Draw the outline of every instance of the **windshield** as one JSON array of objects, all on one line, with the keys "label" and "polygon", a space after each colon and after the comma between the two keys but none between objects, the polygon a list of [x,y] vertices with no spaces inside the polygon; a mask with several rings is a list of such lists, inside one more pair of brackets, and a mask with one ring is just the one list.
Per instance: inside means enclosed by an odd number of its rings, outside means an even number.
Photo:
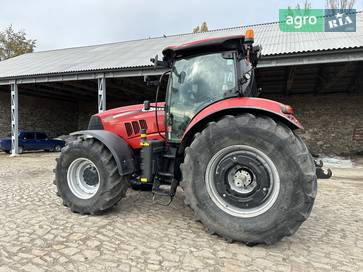
[{"label": "windshield", "polygon": [[168,110],[170,115],[171,123],[168,125],[172,127],[168,137],[170,141],[176,141],[180,140],[187,126],[196,113],[204,107],[229,95],[236,87],[235,70],[234,60],[229,58],[224,58],[222,53],[218,53],[177,60],[172,70],[169,85]]}]

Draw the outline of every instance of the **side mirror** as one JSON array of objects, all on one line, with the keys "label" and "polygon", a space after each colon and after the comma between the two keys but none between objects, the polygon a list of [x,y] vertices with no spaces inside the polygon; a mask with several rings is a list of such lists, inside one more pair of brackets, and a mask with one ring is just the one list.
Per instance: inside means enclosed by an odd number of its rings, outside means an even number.
[{"label": "side mirror", "polygon": [[144,110],[146,111],[150,110],[150,101],[146,100],[143,102],[144,106]]},{"label": "side mirror", "polygon": [[251,63],[253,67],[256,67],[259,59],[261,58],[262,54],[262,46],[258,45],[256,46],[254,46],[253,45],[251,54],[250,59]]},{"label": "side mirror", "polygon": [[159,60],[158,59],[158,53],[155,57],[150,59],[150,60],[154,65],[154,69],[156,69],[158,65]]},{"label": "side mirror", "polygon": [[150,59],[150,60],[154,65],[154,69],[161,68],[167,68],[169,67],[169,63],[167,61],[163,60],[159,60],[159,58],[157,54],[155,57]]}]

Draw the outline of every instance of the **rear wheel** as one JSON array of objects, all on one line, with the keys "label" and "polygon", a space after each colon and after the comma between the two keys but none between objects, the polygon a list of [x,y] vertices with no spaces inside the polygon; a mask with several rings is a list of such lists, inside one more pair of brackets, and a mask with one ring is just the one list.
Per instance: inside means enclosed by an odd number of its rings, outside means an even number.
[{"label": "rear wheel", "polygon": [[121,198],[125,196],[128,186],[128,177],[124,176],[120,176],[116,163],[110,151],[99,141],[92,139],[85,139],[79,138],[63,148],[59,159],[57,159],[57,165],[55,170],[56,176],[55,183],[58,190],[58,194],[63,200],[64,205],[70,207],[72,211],[84,214],[96,214],[108,209],[115,205]]},{"label": "rear wheel", "polygon": [[316,193],[316,185],[315,166],[308,150],[299,137],[283,124],[279,123],[268,117],[245,114],[239,116],[227,116],[217,122],[210,123],[207,128],[197,135],[191,145],[187,150],[182,170],[183,178],[182,185],[185,192],[185,201],[195,211],[196,215],[206,226],[211,233],[216,233],[231,241],[235,240],[251,244],[264,243],[271,244],[280,240],[285,236],[292,235],[307,218],[311,211]]}]

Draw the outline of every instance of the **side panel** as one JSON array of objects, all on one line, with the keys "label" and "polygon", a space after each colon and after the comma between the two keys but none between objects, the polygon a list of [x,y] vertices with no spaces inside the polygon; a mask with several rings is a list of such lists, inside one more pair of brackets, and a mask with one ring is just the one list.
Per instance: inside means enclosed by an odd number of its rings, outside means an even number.
[{"label": "side panel", "polygon": [[[156,122],[155,109],[151,109],[147,111],[144,111],[141,109],[126,112],[106,111],[106,112],[96,115],[100,117],[102,124],[104,130],[111,132],[117,135],[121,138],[123,138],[132,149],[140,149],[141,122],[143,122],[147,128],[147,137],[149,140],[152,139],[162,140],[163,138],[159,135]],[[158,121],[160,133],[163,135],[165,130],[164,125],[164,109],[160,108],[158,111]],[[164,103],[160,103],[161,107]],[[129,131],[127,128],[128,125]]]},{"label": "side panel", "polygon": [[120,175],[127,175],[132,174],[135,170],[135,162],[133,154],[131,149],[124,139],[121,138],[115,134],[111,132],[103,130],[87,130],[83,131],[80,131],[69,134],[75,136],[83,136],[88,137],[95,138],[101,142],[109,149],[113,156],[117,164]]},{"label": "side panel", "polygon": [[188,132],[200,122],[215,114],[219,112],[225,112],[238,110],[245,111],[254,111],[265,112],[270,115],[274,115],[287,123],[294,128],[303,128],[301,124],[292,112],[288,113],[282,112],[282,108],[286,106],[281,103],[271,100],[259,98],[241,97],[232,98],[223,100],[212,104],[208,106],[199,112],[192,120],[184,133],[182,141],[184,141]]}]

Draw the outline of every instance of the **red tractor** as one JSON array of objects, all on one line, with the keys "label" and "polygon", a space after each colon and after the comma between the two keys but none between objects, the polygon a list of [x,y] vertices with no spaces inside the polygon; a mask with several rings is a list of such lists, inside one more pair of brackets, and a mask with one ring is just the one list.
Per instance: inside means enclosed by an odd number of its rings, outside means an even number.
[{"label": "red tractor", "polygon": [[[302,127],[290,106],[266,99],[256,98],[258,94],[254,74],[261,48],[253,45],[253,32],[249,31],[244,35],[208,39],[170,47],[163,50],[163,60],[152,59],[155,66],[168,69],[159,80],[159,84],[168,73],[168,83],[166,93],[166,102],[158,102],[122,107],[106,111],[91,117],[88,130],[73,133],[74,140],[64,147],[57,162],[55,183],[65,206],[78,213],[85,214],[97,214],[111,208],[125,196],[129,186],[150,185],[154,196],[165,196],[172,199],[179,184],[183,189],[186,203],[194,210],[196,216],[206,227],[210,233],[215,233],[230,241],[241,241],[250,245],[261,243],[272,244],[296,232],[299,227],[308,217],[312,209],[317,189],[316,165],[308,149],[295,130]],[[158,83],[157,98],[160,87]]]}]

